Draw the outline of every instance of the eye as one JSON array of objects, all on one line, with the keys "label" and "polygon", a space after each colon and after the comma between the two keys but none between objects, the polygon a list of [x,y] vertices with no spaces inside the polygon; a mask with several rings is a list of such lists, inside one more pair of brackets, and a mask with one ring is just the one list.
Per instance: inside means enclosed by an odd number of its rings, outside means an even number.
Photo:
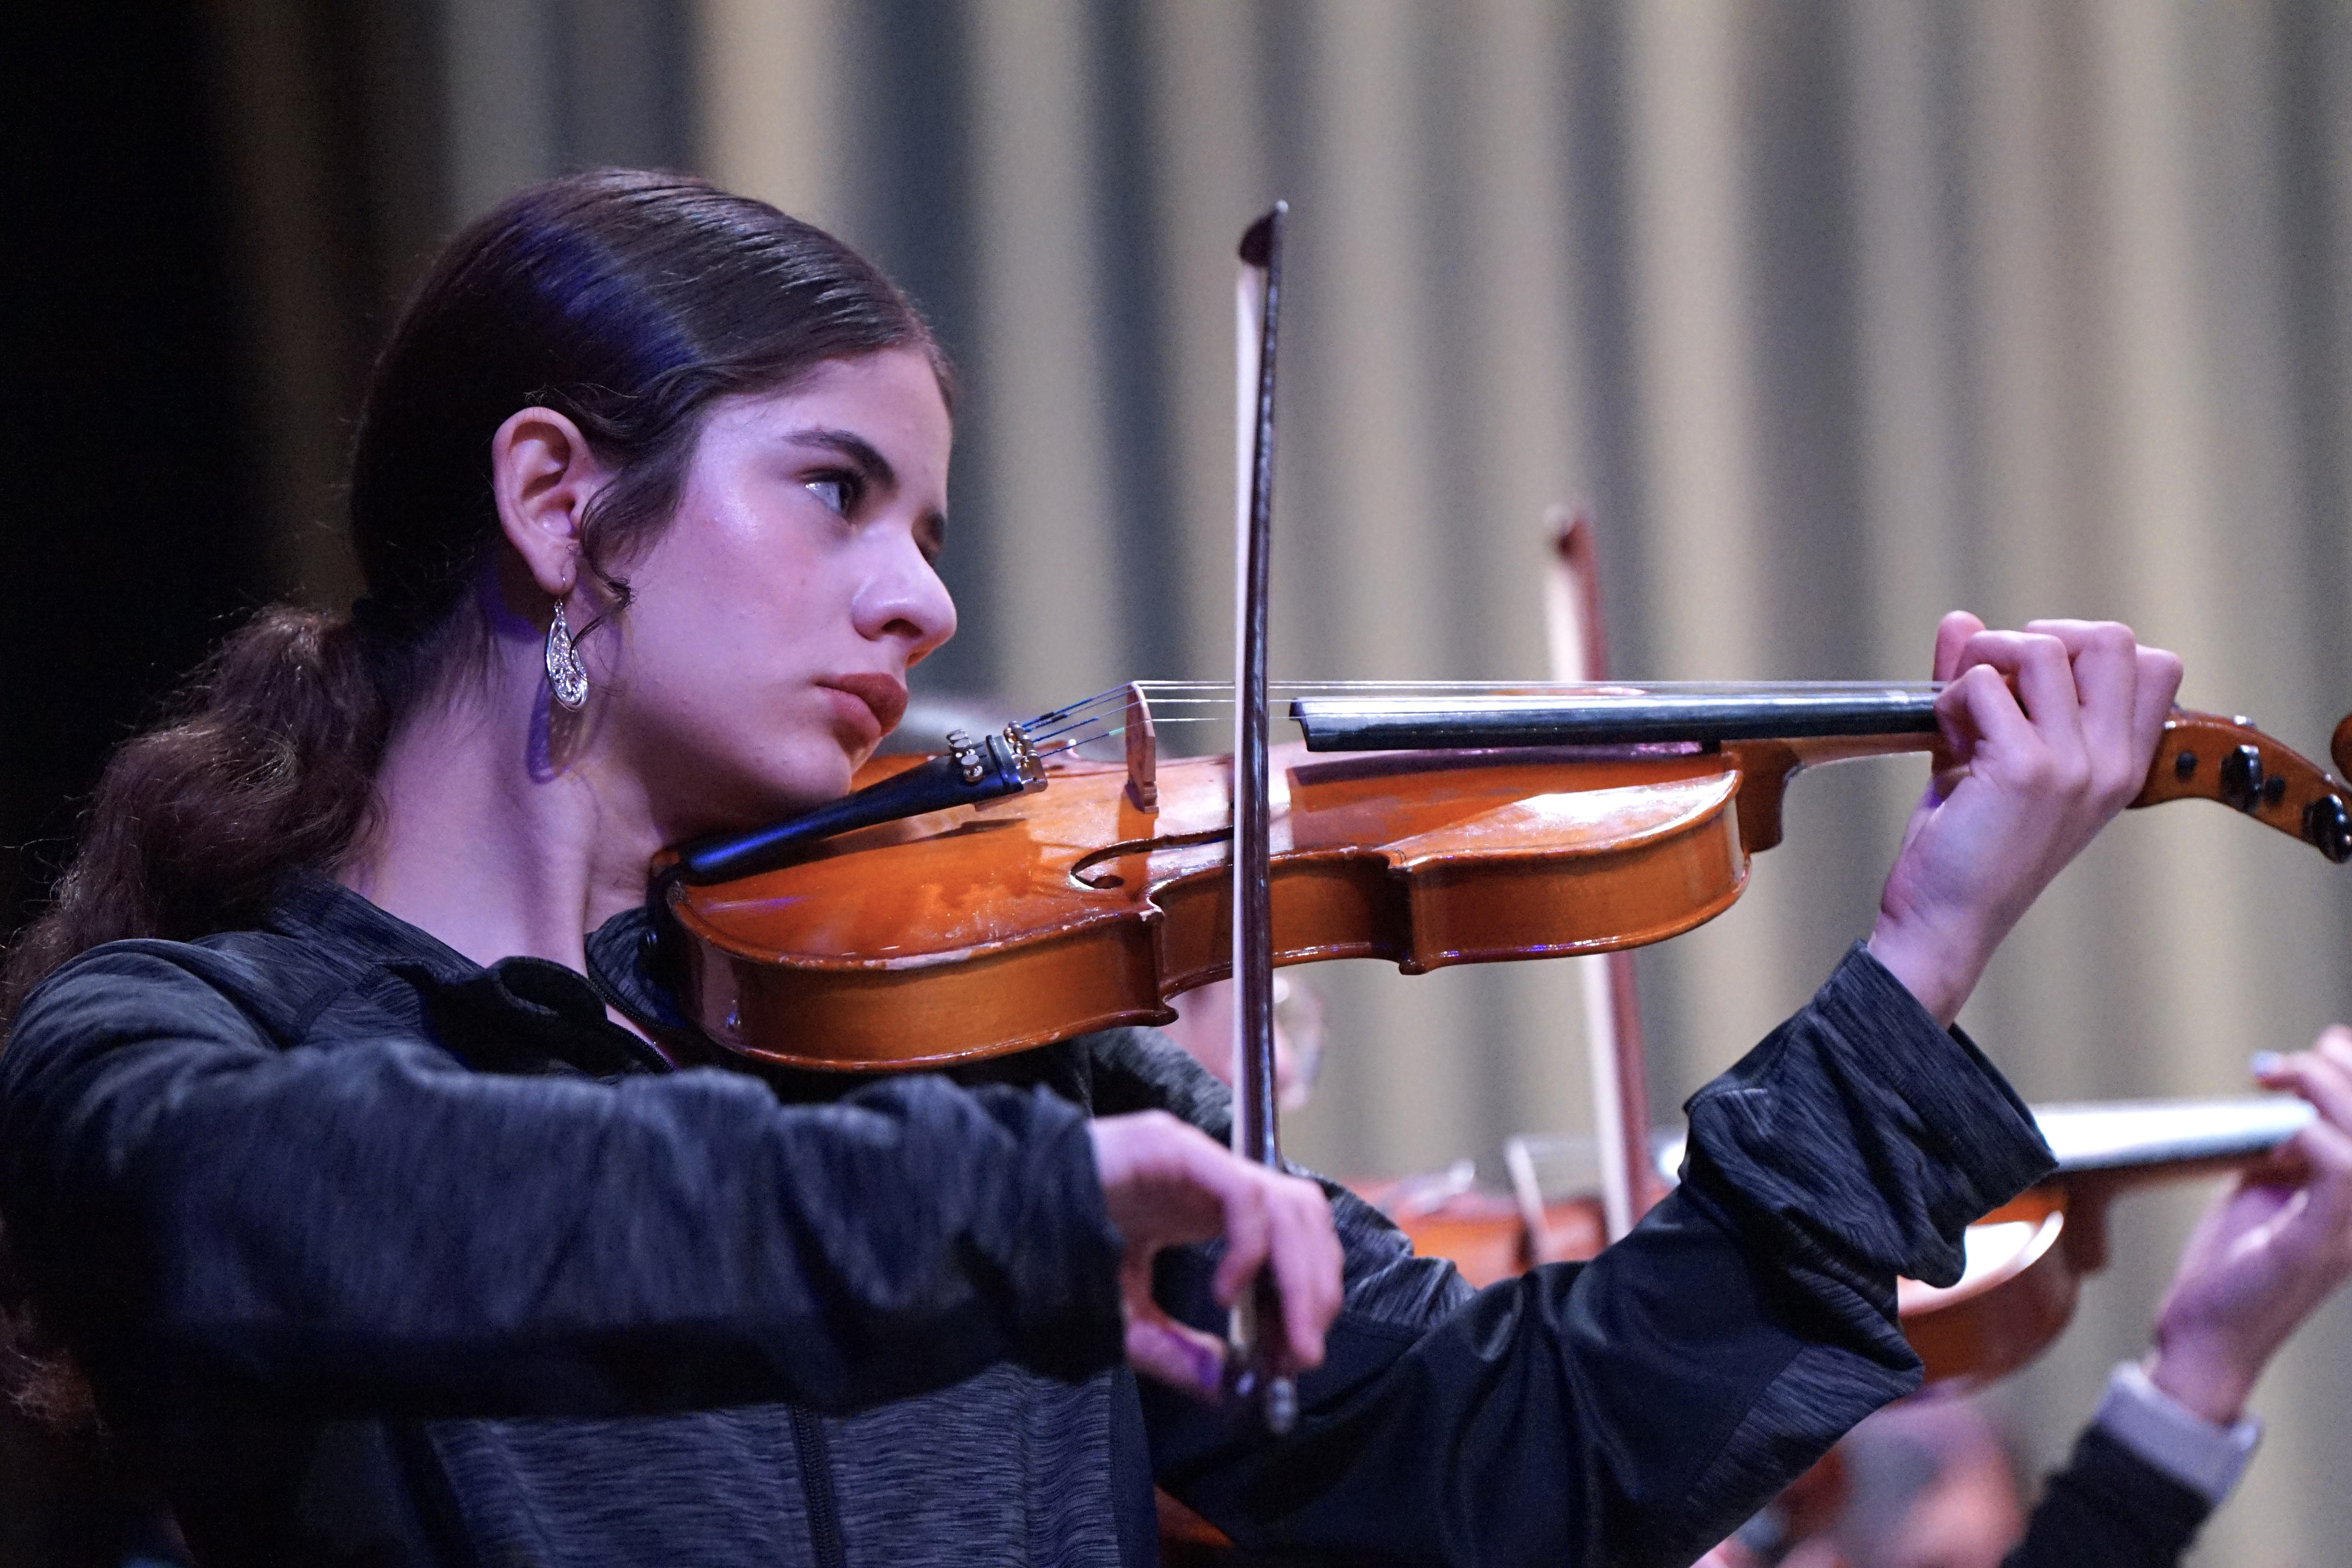
[{"label": "eye", "polygon": [[862,483],[856,475],[835,472],[822,475],[803,481],[805,489],[830,510],[845,518],[856,506],[862,492]]}]

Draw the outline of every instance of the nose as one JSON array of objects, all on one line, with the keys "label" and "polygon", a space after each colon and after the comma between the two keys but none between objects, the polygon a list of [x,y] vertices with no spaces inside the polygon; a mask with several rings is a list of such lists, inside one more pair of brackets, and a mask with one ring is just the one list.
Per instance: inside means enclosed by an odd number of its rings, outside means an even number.
[{"label": "nose", "polygon": [[910,540],[897,540],[863,584],[852,603],[853,623],[858,634],[873,641],[896,640],[904,645],[906,664],[911,666],[953,636],[958,617],[951,596],[931,563]]}]

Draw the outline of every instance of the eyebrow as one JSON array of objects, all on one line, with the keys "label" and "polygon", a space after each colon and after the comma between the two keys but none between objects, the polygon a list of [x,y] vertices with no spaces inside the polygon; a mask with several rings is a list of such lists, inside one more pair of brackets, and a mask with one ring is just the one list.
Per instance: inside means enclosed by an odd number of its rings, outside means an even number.
[{"label": "eyebrow", "polygon": [[793,432],[789,438],[795,443],[814,446],[833,451],[856,466],[873,484],[884,489],[896,489],[898,479],[893,467],[878,449],[862,437],[849,430],[811,427]]}]

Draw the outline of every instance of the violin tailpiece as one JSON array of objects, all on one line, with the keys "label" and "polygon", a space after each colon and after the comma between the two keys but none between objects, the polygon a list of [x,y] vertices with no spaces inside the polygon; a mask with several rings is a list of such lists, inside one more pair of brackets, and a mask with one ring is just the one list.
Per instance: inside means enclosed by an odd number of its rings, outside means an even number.
[{"label": "violin tailpiece", "polygon": [[1045,776],[1037,752],[1017,725],[977,740],[960,730],[949,733],[947,752],[787,821],[745,833],[717,836],[686,847],[666,877],[696,885],[745,878],[786,863],[823,839],[870,826],[959,806],[973,806],[1045,787]]}]

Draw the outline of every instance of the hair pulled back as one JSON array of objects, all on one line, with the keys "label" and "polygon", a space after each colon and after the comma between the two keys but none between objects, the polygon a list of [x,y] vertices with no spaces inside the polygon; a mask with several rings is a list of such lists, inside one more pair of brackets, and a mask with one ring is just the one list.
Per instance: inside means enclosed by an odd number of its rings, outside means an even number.
[{"label": "hair pulled back", "polygon": [[627,587],[606,569],[648,543],[673,513],[701,418],[718,398],[782,388],[822,363],[907,346],[927,353],[949,395],[950,374],[930,333],[905,295],[852,250],[814,226],[691,177],[609,169],[557,179],[518,194],[457,236],[416,289],[373,370],[352,455],[348,513],[365,594],[348,617],[275,606],[255,616],[195,677],[165,724],[122,745],[106,769],[52,904],[9,952],[0,1018],[10,1017],[34,984],[82,950],[126,936],[194,937],[251,923],[288,870],[335,864],[368,823],[384,742],[404,716],[480,643],[473,585],[492,562],[500,538],[489,465],[494,433],[519,408],[542,405],[572,418],[614,476],[583,521],[583,560],[625,604]]}]

